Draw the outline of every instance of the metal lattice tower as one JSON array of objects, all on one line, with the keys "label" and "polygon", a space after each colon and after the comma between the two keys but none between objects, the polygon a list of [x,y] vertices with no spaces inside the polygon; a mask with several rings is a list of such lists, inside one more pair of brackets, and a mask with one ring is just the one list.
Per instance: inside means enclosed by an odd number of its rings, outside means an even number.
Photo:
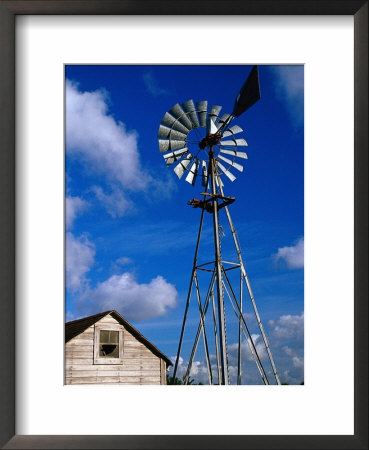
[{"label": "metal lattice tower", "polygon": [[[264,348],[277,384],[280,382],[268,341],[256,304],[243,261],[238,236],[232,221],[228,206],[235,201],[235,197],[228,197],[224,195],[222,174],[233,182],[236,178],[231,170],[243,171],[243,167],[238,161],[247,159],[246,153],[242,149],[248,145],[245,139],[234,137],[243,131],[238,125],[229,126],[234,118],[238,117],[260,99],[258,66],[254,66],[236,98],[232,113],[220,115],[221,106],[215,105],[208,108],[208,101],[200,101],[195,104],[193,100],[189,100],[182,104],[176,104],[164,115],[159,128],[159,148],[168,167],[175,163],[174,171],[180,180],[184,175],[186,181],[194,186],[199,173],[204,189],[201,199],[192,199],[188,203],[201,211],[198,233],[192,270],[173,375],[175,379],[178,369],[191,298],[195,296],[198,307],[199,321],[186,371],[184,377],[184,384],[188,383],[192,367],[201,336],[203,341],[209,384],[215,384],[214,373],[218,384],[229,385],[229,357],[227,337],[227,320],[230,324],[228,309],[234,312],[237,322],[237,384],[242,384],[242,346],[247,345],[264,384],[270,384],[255,342],[245,318],[244,288],[246,287],[254,316],[261,334]],[[212,215],[214,260],[199,264],[199,250],[203,229],[205,212]],[[219,222],[219,212],[222,208],[225,212],[227,224],[231,233],[236,257],[235,262],[225,261],[222,256],[221,235],[222,227]],[[205,297],[201,299],[202,293],[199,281],[199,274],[206,272],[209,276]],[[238,293],[230,276],[230,271],[239,271]],[[215,355],[210,355],[209,335],[213,336]],[[205,137],[201,133],[201,127],[206,129]],[[211,364],[212,357],[217,363]]]}]

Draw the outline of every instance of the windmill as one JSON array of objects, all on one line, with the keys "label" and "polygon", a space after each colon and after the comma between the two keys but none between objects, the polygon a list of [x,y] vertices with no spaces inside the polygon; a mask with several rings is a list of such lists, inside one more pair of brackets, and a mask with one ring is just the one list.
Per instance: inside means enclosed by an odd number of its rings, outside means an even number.
[{"label": "windmill", "polygon": [[[204,192],[200,193],[202,199],[192,199],[188,203],[201,211],[193,264],[173,375],[173,380],[177,373],[191,298],[195,295],[198,308],[199,318],[191,353],[184,377],[184,384],[188,383],[201,335],[203,341],[209,384],[218,384],[225,385],[230,384],[227,332],[227,322],[230,310],[234,312],[237,324],[237,384],[242,384],[242,364],[243,346],[247,346],[258,371],[264,384],[270,384],[260,353],[260,345],[256,344],[244,315],[244,289],[245,285],[251,303],[253,316],[256,320],[262,339],[263,353],[267,355],[276,383],[280,382],[267,337],[260,317],[247,273],[243,261],[237,233],[232,221],[228,206],[235,201],[235,197],[225,196],[222,179],[235,180],[234,170],[242,173],[243,167],[239,162],[247,159],[247,154],[242,150],[248,145],[245,139],[237,137],[243,130],[237,125],[231,126],[231,122],[242,114],[260,99],[258,66],[254,66],[236,98],[232,113],[221,114],[222,106],[214,105],[209,108],[206,100],[195,102],[191,100],[173,106],[164,116],[159,127],[159,149],[163,156],[167,166],[174,166],[174,171],[177,176],[194,186],[196,181],[200,176]],[[200,264],[200,243],[206,212],[212,215],[214,260]],[[236,258],[235,262],[225,261],[222,256],[221,245],[223,229],[219,221],[219,211],[223,208],[232,237]],[[199,272],[206,272],[210,277],[203,300],[199,280]],[[239,271],[239,284],[237,292],[230,276],[230,272]],[[210,354],[210,333],[212,338],[215,355]],[[212,360],[216,359],[216,363],[212,365]]]}]

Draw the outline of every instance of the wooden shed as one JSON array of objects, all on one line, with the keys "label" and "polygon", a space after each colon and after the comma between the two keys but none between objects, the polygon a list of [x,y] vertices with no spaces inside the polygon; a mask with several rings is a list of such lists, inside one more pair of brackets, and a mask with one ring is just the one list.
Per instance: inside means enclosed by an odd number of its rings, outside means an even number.
[{"label": "wooden shed", "polygon": [[113,384],[154,385],[166,384],[166,373],[168,366],[172,364],[168,357],[166,356],[131,325],[117,311],[111,310],[65,323],[65,384]]}]

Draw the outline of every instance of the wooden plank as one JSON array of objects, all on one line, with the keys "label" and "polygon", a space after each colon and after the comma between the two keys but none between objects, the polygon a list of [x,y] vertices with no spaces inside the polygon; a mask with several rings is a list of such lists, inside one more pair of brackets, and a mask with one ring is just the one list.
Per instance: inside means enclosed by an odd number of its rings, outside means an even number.
[{"label": "wooden plank", "polygon": [[144,348],[143,344],[142,344],[136,340],[134,340],[124,339],[124,345],[127,347],[133,347],[141,349],[145,349]]},{"label": "wooden plank", "polygon": [[119,384],[120,380],[119,377],[111,376],[98,376],[97,379],[98,383],[114,383]]},{"label": "wooden plank", "polygon": [[159,384],[160,381],[158,377],[149,377],[145,378],[137,376],[123,376],[121,377],[120,378],[120,382],[125,384],[136,383],[140,384],[149,383],[147,384],[155,383]]},{"label": "wooden plank", "polygon": [[85,354],[81,355],[75,354],[74,355],[66,354],[65,357],[65,361],[70,361],[72,362],[76,360],[83,361],[84,361],[87,363],[93,363],[93,359]]},{"label": "wooden plank", "polygon": [[109,314],[98,321],[97,320],[96,324],[103,324],[107,323],[118,324],[120,325],[118,321]]},{"label": "wooden plank", "polygon": [[143,364],[139,366],[142,370],[155,370],[159,372],[160,372],[160,366],[156,364],[155,365],[153,364]]},{"label": "wooden plank", "polygon": [[72,354],[76,355],[80,354],[82,355],[86,355],[90,356],[91,348],[91,346],[67,346],[69,347],[65,347],[65,353],[68,354]]},{"label": "wooden plank", "polygon": [[97,375],[95,371],[89,371],[83,372],[85,371],[80,371],[77,373],[73,371],[67,371],[66,374],[67,377],[72,378],[78,378],[82,377],[85,378],[89,378],[93,377],[95,380],[97,377]]},{"label": "wooden plank", "polygon": [[155,377],[159,378],[160,377],[160,373],[157,371],[134,371],[123,370],[119,371],[120,376],[129,377],[133,376],[148,377]]},{"label": "wooden plank", "polygon": [[130,354],[124,353],[123,356],[123,361],[127,363],[129,363],[134,360],[140,359],[142,364],[150,363],[151,364],[155,364],[159,365],[159,363],[158,359],[140,357],[140,355],[136,353],[132,353],[132,356],[134,357],[131,358]]},{"label": "wooden plank", "polygon": [[121,379],[118,382],[115,378],[107,377],[103,379],[99,379],[97,380],[89,378],[79,377],[81,378],[71,378],[66,380],[66,384],[73,385],[79,385],[83,384],[88,385],[160,385],[159,381],[156,379],[152,379],[143,380],[138,377],[133,377]]},{"label": "wooden plank", "polygon": [[159,368],[145,368],[132,366],[126,367],[118,365],[119,366],[112,365],[108,366],[90,365],[70,365],[70,364],[65,367],[65,371],[68,373],[72,371],[77,372],[95,371],[98,373],[103,373],[108,371],[116,373],[133,374],[149,375],[151,374],[156,375],[160,374]]},{"label": "wooden plank", "polygon": [[90,352],[93,347],[93,345],[80,345],[76,346],[70,345],[68,346],[68,350],[72,351],[83,352],[87,353]]},{"label": "wooden plank", "polygon": [[107,371],[113,371],[116,373],[120,371],[122,366],[116,365],[106,365],[108,366],[100,365],[73,365],[75,364],[66,366],[66,370],[85,371],[93,371],[93,370],[102,372]]},{"label": "wooden plank", "polygon": [[93,346],[93,339],[91,338],[85,338],[87,339],[81,338],[80,336],[77,338],[75,338],[68,342],[69,346],[69,347],[82,346]]},{"label": "wooden plank", "polygon": [[123,363],[123,365],[150,365],[155,366],[159,364],[158,361],[146,358],[145,359],[141,358],[124,358]]},{"label": "wooden plank", "polygon": [[124,338],[128,341],[132,341],[140,343],[141,342],[137,341],[136,337],[135,337],[130,333],[126,330],[124,330]]},{"label": "wooden plank", "polygon": [[141,356],[147,358],[159,359],[159,357],[150,352],[146,352],[141,348],[133,346],[126,346],[128,345],[124,346],[123,351],[130,354],[135,353],[137,353],[141,358]]},{"label": "wooden plank", "polygon": [[93,359],[91,358],[80,358],[82,359],[74,358],[66,358],[65,363],[66,366],[69,366],[73,364],[76,365],[82,365],[84,366],[93,365]]},{"label": "wooden plank", "polygon": [[[81,353],[78,349],[77,351],[69,351],[65,353],[66,360],[67,359],[78,359],[93,360],[92,356],[92,352],[82,351]],[[138,354],[137,357],[131,358],[131,354],[123,354],[123,363],[126,361],[134,364],[135,362],[140,363],[140,361],[144,361],[144,363],[149,362],[147,361],[152,361],[153,365],[157,363],[157,359],[142,357]],[[102,364],[104,364],[103,361]]]},{"label": "wooden plank", "polygon": [[105,379],[106,377],[115,378],[118,383],[119,381],[119,376],[120,378],[119,372],[109,371],[100,372],[96,371],[77,371],[71,370],[73,371],[68,371],[66,375],[69,377],[74,378],[84,377],[89,378],[94,377],[96,380]]},{"label": "wooden plank", "polygon": [[97,368],[89,368],[85,370],[82,368],[76,368],[74,367],[66,369],[65,374],[68,377],[107,377],[105,376],[114,377],[130,377],[151,378],[160,379],[160,372],[156,371],[119,370],[104,370],[102,371]]},{"label": "wooden plank", "polygon": [[71,378],[68,380],[68,384],[98,384],[96,380],[97,379],[85,378],[81,377],[83,378]]}]

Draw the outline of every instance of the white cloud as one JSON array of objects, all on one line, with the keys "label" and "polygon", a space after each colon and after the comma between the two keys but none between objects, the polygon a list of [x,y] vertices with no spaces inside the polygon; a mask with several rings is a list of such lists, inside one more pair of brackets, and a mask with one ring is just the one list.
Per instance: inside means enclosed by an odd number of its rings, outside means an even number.
[{"label": "white cloud", "polygon": [[96,196],[96,197],[110,215],[114,218],[121,217],[128,211],[132,211],[134,208],[133,204],[130,200],[126,198],[121,189],[113,189],[110,195],[105,193],[101,187],[97,186],[93,186],[92,190]]},{"label": "white cloud", "polygon": [[120,266],[130,264],[132,263],[132,259],[128,257],[122,257],[118,258],[115,262],[120,265],[122,265]]},{"label": "white cloud", "polygon": [[278,372],[281,377],[281,381],[290,384],[300,384],[304,379],[304,313],[300,315],[285,315],[281,316],[276,320],[272,320],[268,321],[270,342],[272,346],[273,356],[276,356],[276,364]]},{"label": "white cloud", "polygon": [[[299,315],[284,315],[275,320],[268,321],[269,327],[268,336],[271,349],[278,373],[282,382],[286,382],[290,384],[300,384],[304,379],[304,351],[303,347],[304,327],[304,314]],[[245,340],[242,343],[242,384],[253,385],[262,385],[263,381],[255,363],[248,344]],[[267,352],[261,335],[254,333],[252,337],[258,353],[269,381],[272,385],[276,383]],[[228,344],[228,359],[229,379],[231,384],[237,384],[238,341]],[[200,381],[205,384],[209,384],[206,361],[201,357],[197,357],[194,362],[191,371],[191,376],[196,382]],[[187,356],[180,358],[177,375],[180,379],[186,371],[188,363]],[[216,355],[211,353],[210,358],[214,383],[217,383],[217,378]],[[171,357],[174,364],[176,357]]]},{"label": "white cloud", "polygon": [[103,205],[112,217],[121,217],[128,211],[133,211],[133,203],[129,197],[131,192],[140,192],[145,194],[146,201],[155,201],[170,197],[177,187],[168,173],[159,170],[154,177],[144,169],[141,164],[138,146],[138,134],[134,131],[128,131],[123,123],[117,120],[109,113],[107,93],[103,89],[91,92],[83,92],[79,90],[78,86],[69,80],[66,81],[66,143],[67,153],[81,162],[86,173],[102,175],[108,184],[109,192],[100,187],[94,186],[93,190],[97,198]]},{"label": "white cloud", "polygon": [[275,261],[281,260],[285,262],[289,268],[294,269],[299,269],[304,267],[304,238],[300,238],[294,246],[288,246],[279,248],[277,252],[274,256]]},{"label": "white cloud", "polygon": [[[303,313],[300,315],[283,315],[277,321],[271,320],[267,323],[271,329],[271,334],[274,338],[281,339],[302,338],[304,331],[304,315]],[[289,350],[285,350],[286,354]]]},{"label": "white cloud", "polygon": [[274,87],[277,95],[285,104],[293,123],[298,126],[303,126],[304,110],[304,67],[301,65],[278,65],[276,66],[269,66],[269,70],[274,74]]},{"label": "white cloud", "polygon": [[67,232],[66,237],[66,285],[68,290],[72,292],[80,292],[87,287],[88,281],[86,278],[86,274],[91,268],[94,263],[95,251],[95,247],[93,243],[88,240],[86,236],[81,236],[77,239],[71,232]]},{"label": "white cloud", "polygon": [[[242,346],[243,384],[263,384],[262,379],[258,371],[256,366],[247,341],[243,341]],[[190,377],[194,379],[196,383],[201,382],[204,384],[209,384],[209,378],[207,365],[205,359],[194,359],[191,368]],[[230,384],[237,384],[237,379],[238,369],[237,365],[238,355],[238,343],[232,343],[227,346],[228,350],[228,368]],[[252,334],[252,338],[259,356],[261,360],[267,360],[267,355],[266,350],[262,338],[259,334]],[[180,356],[178,364],[177,372],[176,376],[181,379],[187,370],[188,364],[188,360],[184,360],[184,358]],[[214,384],[218,384],[216,354],[209,354]],[[175,355],[170,357],[174,365],[176,359]]]},{"label": "white cloud", "polygon": [[296,355],[296,352],[291,348],[287,346],[283,346],[285,347],[282,347],[282,349],[287,355],[292,357]]},{"label": "white cloud", "polygon": [[[190,375],[190,379],[194,380],[197,385],[200,382],[206,385],[209,384],[209,378],[207,366],[206,362],[198,360],[193,360],[191,367]],[[176,378],[183,379],[183,377],[186,373],[189,361],[185,361],[181,356],[179,358],[176,375]],[[174,366],[176,360],[176,356],[170,356]],[[213,377],[216,373],[216,367],[212,366]],[[173,375],[173,366],[171,369],[171,375]]]},{"label": "white cloud", "polygon": [[82,92],[78,90],[78,86],[67,79],[66,86],[66,147],[69,154],[78,156],[86,165],[88,169],[106,176],[108,180],[120,183],[125,189],[144,189],[147,184],[147,176],[144,176],[141,166],[137,144],[137,133],[133,131],[128,132],[124,124],[115,120],[108,112],[106,93],[101,90],[92,92]]},{"label": "white cloud", "polygon": [[[209,376],[206,361],[195,359],[192,364],[189,378],[194,380],[196,385],[200,382],[205,385],[209,385]],[[243,359],[243,363],[242,384],[256,385],[263,384],[262,378],[261,377],[255,366],[255,370],[250,370],[250,366],[245,366],[246,359]],[[237,384],[238,367],[236,362],[234,363],[229,360],[228,368],[229,378],[229,382],[233,385]],[[177,378],[182,379],[186,372],[189,362],[181,357],[179,359],[176,376]],[[212,363],[216,359],[215,355],[209,355],[210,357],[211,367],[213,380],[213,384],[218,384],[218,374],[216,362]],[[172,363],[175,364],[176,356],[171,356]],[[170,375],[173,376],[173,366],[170,371]]]},{"label": "white cloud", "polygon": [[295,356],[292,358],[293,366],[293,367],[298,368],[303,368],[304,366],[304,359],[301,357]]},{"label": "white cloud", "polygon": [[75,218],[84,210],[85,210],[88,204],[86,201],[79,197],[66,196],[66,225],[67,229],[72,228]]},{"label": "white cloud", "polygon": [[160,95],[167,94],[168,92],[167,90],[159,86],[157,82],[153,76],[152,72],[145,72],[143,76],[143,80],[148,91],[149,92],[155,97],[159,96]]},{"label": "white cloud", "polygon": [[108,279],[100,283],[93,289],[87,289],[80,298],[80,307],[85,309],[89,312],[95,312],[114,309],[121,313],[128,320],[142,320],[155,318],[166,314],[169,309],[176,306],[177,292],[174,286],[166,281],[162,276],[158,276],[146,284],[139,284],[131,273],[126,272],[118,275],[113,275]]},{"label": "white cloud", "polygon": [[[252,334],[251,336],[260,359],[260,360],[264,360],[267,358],[267,354],[264,342],[260,334]],[[249,361],[254,361],[254,357],[251,352],[250,347],[251,343],[248,337],[247,341],[243,341],[241,346],[242,352],[241,357]],[[234,363],[237,361],[238,355],[238,342],[228,345],[228,355],[230,360]]]}]

